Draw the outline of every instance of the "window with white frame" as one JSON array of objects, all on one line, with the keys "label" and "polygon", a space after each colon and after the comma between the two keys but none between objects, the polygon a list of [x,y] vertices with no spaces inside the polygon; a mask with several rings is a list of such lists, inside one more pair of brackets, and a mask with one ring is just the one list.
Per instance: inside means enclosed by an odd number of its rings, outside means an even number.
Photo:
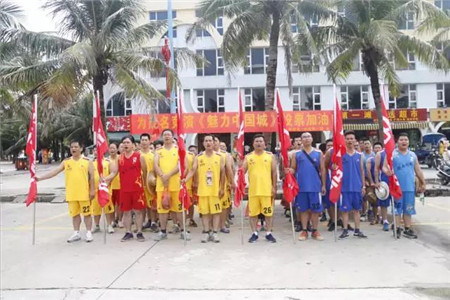
[{"label": "window with white frame", "polygon": [[436,7],[437,7],[444,11],[444,12],[450,10],[450,0],[435,0],[434,2]]},{"label": "window with white frame", "polygon": [[450,83],[438,83],[437,85],[436,83],[437,97],[437,107],[442,108],[446,107],[444,108],[450,107]]},{"label": "window with white frame", "polygon": [[224,15],[220,14],[213,24],[216,29],[220,35],[223,35],[224,30],[223,25],[223,16]]},{"label": "window with white frame", "polygon": [[125,97],[125,95],[122,91],[112,96],[108,102],[106,110],[106,115],[107,117],[112,116],[124,116],[131,115],[132,113],[132,103],[131,99]]},{"label": "window with white frame", "polygon": [[438,44],[437,42],[436,49],[437,49],[439,53],[443,54],[447,59],[448,60],[450,60],[450,43],[439,42]]},{"label": "window with white frame", "polygon": [[341,86],[341,106],[343,110],[362,109],[369,109],[369,90],[368,86]]},{"label": "window with white frame", "polygon": [[202,56],[207,60],[209,64],[201,64],[203,65],[197,67],[197,76],[207,76],[224,75],[224,71],[223,60],[220,50],[216,49],[212,49],[210,50],[197,50],[196,52],[197,54]]},{"label": "window with white frame", "polygon": [[[168,12],[166,11],[150,11],[149,13],[149,17],[150,21],[158,21],[167,20],[168,18]],[[174,9],[172,12],[172,18],[175,19],[177,18],[177,13]]]},{"label": "window with white frame", "polygon": [[293,111],[299,111],[301,110],[300,95],[300,88],[298,87],[293,87],[292,97],[293,105]]},{"label": "window with white frame", "polygon": [[247,58],[247,65],[243,72],[246,74],[262,74],[266,73],[267,63],[268,65],[269,53],[269,49],[267,48],[253,48],[248,51]]},{"label": "window with white frame", "polygon": [[293,99],[294,105],[293,110],[321,110],[321,105],[320,86],[307,86],[303,87],[293,87]]},{"label": "window with white frame", "polygon": [[403,30],[410,30],[414,29],[414,12],[410,11],[411,12],[407,12],[403,18],[398,22],[398,29]]},{"label": "window with white frame", "polygon": [[291,31],[294,33],[298,33],[297,19],[295,15],[293,13],[290,17],[291,25]]},{"label": "window with white frame", "polygon": [[311,54],[305,54],[300,57],[300,61],[298,64],[294,63],[292,63],[292,67],[291,69],[292,73],[297,73],[301,72],[305,73],[314,72],[320,72],[320,67],[318,63],[314,60],[314,56]]},{"label": "window with white frame", "polygon": [[389,95],[389,109],[411,108],[417,108],[417,96],[416,85],[414,84],[408,84],[406,85],[402,85],[400,92],[398,97],[394,97],[391,95]]},{"label": "window with white frame", "polygon": [[244,105],[245,111],[264,111],[265,109],[265,89],[263,88],[247,88],[245,89],[244,98]]},{"label": "window with white frame", "polygon": [[225,112],[225,98],[224,89],[207,89],[203,90],[196,90],[197,100],[197,107],[200,112]]}]

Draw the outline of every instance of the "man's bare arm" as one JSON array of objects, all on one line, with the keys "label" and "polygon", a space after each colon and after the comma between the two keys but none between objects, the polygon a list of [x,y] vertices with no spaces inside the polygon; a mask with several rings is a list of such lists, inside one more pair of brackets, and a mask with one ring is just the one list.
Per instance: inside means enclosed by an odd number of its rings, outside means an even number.
[{"label": "man's bare arm", "polygon": [[56,176],[57,175],[61,172],[64,171],[64,162],[62,162],[58,167],[50,171],[39,176],[35,176],[36,181],[40,181],[44,180],[49,179]]}]

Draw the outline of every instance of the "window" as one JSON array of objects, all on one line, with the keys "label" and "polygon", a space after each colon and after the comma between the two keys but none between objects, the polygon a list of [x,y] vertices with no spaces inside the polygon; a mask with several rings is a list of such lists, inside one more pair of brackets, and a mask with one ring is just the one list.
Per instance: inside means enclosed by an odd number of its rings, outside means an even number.
[{"label": "window", "polygon": [[353,66],[352,71],[362,71],[364,69],[362,57],[362,53],[360,51],[357,57],[356,55],[353,60]]},{"label": "window", "polygon": [[320,86],[312,86],[307,87],[293,87],[293,99],[294,105],[293,110],[320,110],[321,108]]},{"label": "window", "polygon": [[209,32],[207,30],[203,29],[196,29],[196,37],[209,37],[211,36]]},{"label": "window", "polygon": [[450,83],[439,83],[435,86],[437,87],[437,107],[441,108],[446,107],[450,107]]},{"label": "window", "polygon": [[220,16],[215,20],[214,24],[213,24],[216,29],[220,35],[223,35],[223,16],[221,13]]},{"label": "window", "polygon": [[360,109],[369,109],[369,90],[368,86],[341,86],[341,106],[343,110]]},{"label": "window", "polygon": [[414,84],[411,84],[407,85],[403,85],[401,88],[400,93],[398,97],[393,97],[389,94],[389,109],[406,108],[416,108],[417,106],[417,98],[416,85]]},{"label": "window", "polygon": [[225,107],[224,103],[225,99],[224,90],[222,89],[210,89],[206,90],[197,90],[197,107],[200,112],[225,112]]},{"label": "window", "polygon": [[[167,20],[168,18],[168,12],[166,11],[150,11],[149,16],[150,14],[150,21],[156,21]],[[177,16],[176,11],[173,10],[172,13],[172,18],[175,19],[176,19]]]},{"label": "window", "polygon": [[125,98],[125,93],[124,95],[123,91],[112,96],[107,105],[106,112],[106,116],[124,116],[131,115],[132,113],[132,103],[131,99]]},{"label": "window", "polygon": [[294,33],[298,33],[297,19],[293,13],[290,17],[291,19],[291,31]]},{"label": "window", "polygon": [[445,12],[445,11],[450,10],[450,0],[437,0],[435,1],[434,2],[436,7],[437,7],[441,9]]},{"label": "window", "polygon": [[[220,35],[223,35],[224,30],[223,25],[223,17],[222,13],[221,13],[212,25],[214,26]],[[197,30],[196,31],[196,36],[198,37],[202,37],[211,36],[209,32],[205,30],[199,29]],[[195,16],[198,18],[201,18],[202,16],[200,10],[196,10],[195,12]]]},{"label": "window", "polygon": [[263,88],[246,88],[245,91],[244,103],[245,111],[264,111],[265,109],[265,89]]},{"label": "window", "polygon": [[389,61],[393,67],[397,70],[415,70],[416,66],[415,57],[414,53],[408,52],[410,51],[405,51],[407,52],[403,52],[403,54],[405,57],[408,63],[408,66],[406,67],[400,67],[396,62],[392,53],[388,54]]},{"label": "window", "polygon": [[254,49],[250,49],[247,55],[247,66],[244,70],[245,75],[246,74],[264,74],[266,70],[268,62],[269,55],[269,51],[268,48],[252,48]]},{"label": "window", "polygon": [[[173,38],[177,38],[177,28],[175,27],[173,27]],[[169,37],[168,32],[168,30],[164,35],[163,37],[167,37],[165,36]]]},{"label": "window", "polygon": [[447,59],[448,60],[450,60],[450,44],[442,42],[441,42],[437,44],[436,47],[439,53],[443,54]]},{"label": "window", "polygon": [[320,66],[314,60],[314,56],[311,54],[301,55],[299,64],[292,63],[292,73],[296,73],[301,72],[305,73],[312,72],[320,72]]},{"label": "window", "polygon": [[224,75],[224,71],[223,58],[222,58],[220,50],[214,49],[212,50],[197,50],[197,54],[204,56],[204,58],[210,63],[207,65],[203,64],[201,67],[197,67],[197,76],[207,76]]},{"label": "window", "polygon": [[403,30],[410,30],[414,29],[414,12],[411,11],[406,13],[405,17],[400,20],[398,24],[398,29]]}]

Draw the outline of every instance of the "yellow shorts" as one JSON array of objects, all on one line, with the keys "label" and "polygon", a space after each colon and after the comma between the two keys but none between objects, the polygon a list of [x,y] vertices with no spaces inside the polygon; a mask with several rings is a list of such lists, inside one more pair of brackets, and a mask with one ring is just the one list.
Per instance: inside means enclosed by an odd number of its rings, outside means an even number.
[{"label": "yellow shorts", "polygon": [[175,212],[182,212],[182,205],[179,200],[179,191],[176,191],[170,192],[171,202],[171,207],[168,209],[164,209],[162,205],[162,197],[164,192],[162,191],[157,191],[157,212],[160,213],[169,213],[170,211]]},{"label": "yellow shorts", "polygon": [[199,196],[198,211],[201,214],[215,214],[220,213],[222,212],[222,208],[221,201],[218,197],[210,196]]},{"label": "yellow shorts", "polygon": [[69,213],[72,218],[81,214],[83,216],[90,216],[92,212],[92,201],[68,201]]},{"label": "yellow shorts", "polygon": [[257,215],[262,214],[269,217],[273,215],[273,210],[274,210],[272,202],[272,197],[270,196],[249,196],[248,207],[249,205],[249,216],[252,217],[259,216]]},{"label": "yellow shorts", "polygon": [[227,190],[221,199],[220,199],[222,203],[222,209],[228,209],[231,205],[231,199],[230,195]]},{"label": "yellow shorts", "polygon": [[146,201],[147,208],[152,208],[152,204],[155,196],[154,191],[153,193],[151,192],[146,188],[144,188],[144,192]]},{"label": "yellow shorts", "polygon": [[[94,201],[93,199],[92,206],[92,213],[95,217],[96,216],[102,215],[102,208],[99,203],[97,193],[96,194]],[[112,195],[110,195],[109,200],[107,204],[104,208],[106,214],[109,214],[114,212],[114,206],[112,200]]]}]

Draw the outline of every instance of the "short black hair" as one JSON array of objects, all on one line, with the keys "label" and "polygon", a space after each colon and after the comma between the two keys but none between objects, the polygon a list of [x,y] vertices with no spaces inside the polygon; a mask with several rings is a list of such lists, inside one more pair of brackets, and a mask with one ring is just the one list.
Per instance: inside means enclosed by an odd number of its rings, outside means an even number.
[{"label": "short black hair", "polygon": [[78,140],[75,139],[71,140],[69,145],[72,145],[74,143],[79,143],[77,144],[81,147],[79,148],[83,148],[83,144]]},{"label": "short black hair", "polygon": [[218,135],[212,134],[208,134],[211,135],[213,138],[214,141],[216,139],[220,142],[221,141]]},{"label": "short black hair", "polygon": [[189,149],[193,148],[197,149],[199,148],[195,145],[191,145],[187,148]]},{"label": "short black hair", "polygon": [[263,138],[263,139],[265,143],[265,139],[263,134],[256,134],[253,136],[252,143],[258,138]]},{"label": "short black hair", "polygon": [[118,150],[119,147],[119,143],[115,142],[111,142],[110,145],[115,145]]},{"label": "short black hair", "polygon": [[366,137],[361,138],[361,141],[365,142],[368,141],[370,142],[370,139]]},{"label": "short black hair", "polygon": [[326,144],[330,142],[333,142],[333,139],[328,139],[325,141],[325,145]]},{"label": "short black hair", "polygon": [[401,137],[407,137],[409,140],[409,136],[406,132],[402,132],[398,135],[398,139]]},{"label": "short black hair", "polygon": [[208,134],[210,133],[206,134],[203,136],[203,141],[205,141],[206,137],[212,137],[212,138],[214,142],[214,139],[216,136],[212,134]]},{"label": "short black hair", "polygon": [[323,153],[327,152],[326,151],[326,143],[321,143],[319,146],[319,150]]},{"label": "short black hair", "polygon": [[143,137],[147,137],[150,141],[151,138],[149,134],[147,133],[143,133],[140,135],[140,139],[141,141]]},{"label": "short black hair", "polygon": [[123,137],[122,137],[121,141],[123,144],[124,140],[128,139],[134,144],[135,144],[135,140],[133,136],[134,135],[128,134],[130,135],[127,135]]},{"label": "short black hair", "polygon": [[162,141],[158,139],[159,140],[155,140],[153,143],[153,144],[156,148],[157,145],[159,145],[163,146],[164,142],[163,144],[163,141]]},{"label": "short black hair", "polygon": [[346,131],[344,134],[345,137],[349,135],[354,135],[355,139],[356,137],[356,133],[355,132],[350,130],[351,131]]},{"label": "short black hair", "polygon": [[380,145],[383,149],[383,144],[380,142],[376,142],[372,145],[375,147],[376,145]]},{"label": "short black hair", "polygon": [[173,136],[174,134],[173,130],[172,130],[168,128],[164,129],[161,133],[161,137],[164,133],[164,132],[169,131]]}]

